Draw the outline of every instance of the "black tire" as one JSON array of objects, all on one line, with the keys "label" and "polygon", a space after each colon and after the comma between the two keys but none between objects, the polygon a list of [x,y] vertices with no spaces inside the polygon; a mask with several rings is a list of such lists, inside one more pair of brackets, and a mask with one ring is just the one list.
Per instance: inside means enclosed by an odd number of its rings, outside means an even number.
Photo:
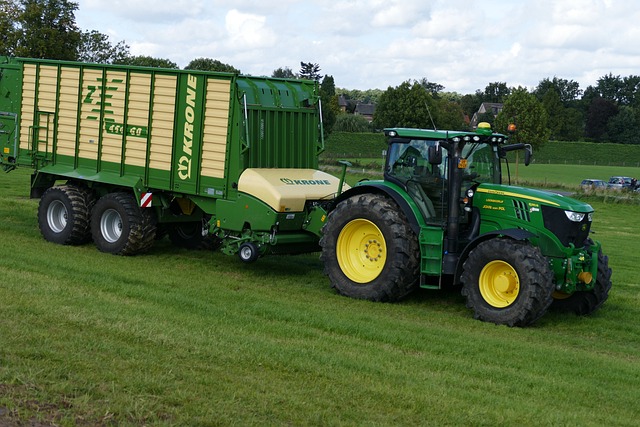
[{"label": "black tire", "polygon": [[505,238],[497,238],[480,243],[470,254],[464,263],[461,278],[463,285],[462,294],[466,299],[466,306],[474,311],[474,318],[484,321],[511,326],[528,326],[545,314],[552,302],[552,294],[554,290],[553,277],[549,264],[538,248],[525,241],[518,241]]},{"label": "black tire", "polygon": [[247,242],[240,245],[238,253],[240,260],[246,263],[253,263],[259,258],[260,254],[259,247],[258,249],[257,245],[251,242]]},{"label": "black tire", "polygon": [[91,229],[94,242],[100,251],[120,255],[132,255],[146,251],[153,245],[155,238],[155,221],[151,209],[141,209],[138,205],[134,196],[128,193],[119,192],[108,194],[99,199],[92,210]]},{"label": "black tire", "polygon": [[90,218],[90,214],[97,200],[95,193],[89,188],[85,185],[81,183],[75,183],[73,184],[83,196],[85,200],[86,209],[89,214],[87,218],[87,225],[84,238],[82,239],[82,243],[87,243],[92,241],[91,229]]},{"label": "black tire", "polygon": [[63,185],[49,188],[41,197],[38,209],[38,220],[39,228],[45,240],[62,245],[79,245],[87,242],[90,237],[90,207],[87,200],[88,196],[78,187],[71,185]]},{"label": "black tire", "polygon": [[[572,312],[578,315],[588,315],[599,309],[608,298],[608,295],[612,285],[611,279],[612,271],[608,264],[608,257],[604,255],[601,250],[598,253],[598,268],[595,286],[591,291],[581,292],[576,292],[570,295],[555,293],[553,294],[554,298],[551,308],[555,311],[564,312]],[[591,245],[593,242],[589,240],[587,244]]]},{"label": "black tire", "polygon": [[167,230],[169,238],[174,245],[187,249],[198,250],[216,250],[221,244],[221,239],[216,236],[210,235],[204,226],[203,222],[185,222],[183,223],[171,224],[167,226]]},{"label": "black tire", "polygon": [[322,247],[321,259],[324,263],[324,271],[339,294],[354,298],[375,301],[386,301],[390,302],[400,300],[416,288],[419,276],[419,252],[418,241],[407,220],[396,204],[384,196],[375,194],[355,195],[339,203],[328,216],[320,243]]}]

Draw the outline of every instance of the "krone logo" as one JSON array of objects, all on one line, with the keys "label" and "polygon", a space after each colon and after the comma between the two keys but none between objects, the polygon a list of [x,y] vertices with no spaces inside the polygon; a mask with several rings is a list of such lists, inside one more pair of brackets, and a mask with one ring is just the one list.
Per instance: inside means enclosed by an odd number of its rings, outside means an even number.
[{"label": "krone logo", "polygon": [[191,164],[193,140],[196,100],[197,100],[197,76],[189,75],[187,79],[186,102],[186,106],[184,112],[184,120],[183,142],[182,149],[183,153],[178,162],[178,177],[182,180],[189,179],[191,174]]},{"label": "krone logo", "polygon": [[331,182],[328,180],[308,180],[300,179],[280,178],[280,181],[287,185],[331,185]]},{"label": "krone logo", "polygon": [[191,173],[191,159],[185,155],[184,155],[179,159],[178,166],[178,175],[180,179],[185,180],[189,178]]}]

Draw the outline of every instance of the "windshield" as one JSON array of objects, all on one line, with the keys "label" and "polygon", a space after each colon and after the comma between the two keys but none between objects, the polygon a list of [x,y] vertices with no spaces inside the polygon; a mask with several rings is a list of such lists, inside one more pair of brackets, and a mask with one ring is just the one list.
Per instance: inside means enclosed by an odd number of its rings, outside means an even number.
[{"label": "windshield", "polygon": [[[448,179],[448,151],[442,147],[442,162],[433,166],[429,162],[429,147],[439,145],[441,141],[433,140],[409,140],[400,142],[391,142],[388,149],[386,172],[404,183],[410,179],[424,180],[429,179],[435,179],[444,180]],[[460,165],[465,169],[463,179],[480,183],[484,182],[491,183],[500,183],[500,175],[501,169],[496,153],[496,147],[485,143],[478,142],[467,144],[462,148],[461,158],[467,161]]]},{"label": "windshield", "polygon": [[483,143],[472,143],[464,146],[462,152],[462,158],[467,160],[467,165],[463,179],[466,179],[481,183],[500,183],[501,177],[501,168],[496,151],[498,147]]}]

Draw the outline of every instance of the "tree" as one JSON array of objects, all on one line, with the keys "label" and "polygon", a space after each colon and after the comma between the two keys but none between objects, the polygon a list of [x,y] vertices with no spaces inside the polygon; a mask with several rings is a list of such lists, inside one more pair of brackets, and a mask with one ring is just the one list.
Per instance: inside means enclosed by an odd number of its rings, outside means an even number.
[{"label": "tree", "polygon": [[90,31],[84,31],[81,35],[81,41],[78,50],[78,60],[84,62],[107,64],[117,63],[125,60],[129,55],[129,46],[123,41],[118,42],[115,46],[111,44],[107,35],[94,30]]},{"label": "tree", "polygon": [[607,130],[607,124],[610,118],[618,114],[618,107],[613,101],[599,97],[597,97],[592,100],[587,113],[585,128],[585,136],[600,141],[608,139]]},{"label": "tree", "polygon": [[510,95],[505,100],[502,111],[497,115],[495,123],[495,129],[500,132],[507,132],[509,123],[516,123],[517,131],[512,138],[512,142],[517,142],[531,144],[534,148],[542,146],[549,138],[550,132],[547,126],[547,113],[543,106],[533,94],[529,93],[526,88],[519,87],[512,90]]},{"label": "tree", "polygon": [[405,81],[396,88],[390,87],[381,95],[375,111],[373,124],[375,128],[396,127],[425,128],[434,128],[430,117],[430,111],[435,112],[435,104],[430,94],[428,94],[424,87],[416,82]]},{"label": "tree", "polygon": [[273,71],[272,76],[272,77],[277,78],[281,78],[292,79],[297,78],[297,76],[289,67],[285,67],[283,68],[281,67]]},{"label": "tree", "polygon": [[337,116],[337,117],[334,125],[332,129],[333,132],[367,132],[371,131],[371,125],[368,120],[364,117],[360,115],[350,114],[341,114]]},{"label": "tree", "polygon": [[567,141],[577,141],[584,138],[584,115],[582,109],[571,107],[565,109],[565,120],[560,135],[561,138]]},{"label": "tree", "polygon": [[240,74],[240,70],[228,64],[222,63],[221,61],[208,58],[198,58],[191,61],[185,68],[185,70],[213,71],[220,72],[227,72],[231,73]]},{"label": "tree", "polygon": [[608,74],[599,78],[595,87],[595,94],[603,99],[615,102],[619,102],[621,97],[620,98],[620,93],[623,87],[623,81],[619,75],[615,76],[611,73]]},{"label": "tree", "polygon": [[490,83],[486,86],[484,91],[482,95],[482,102],[503,103],[510,93],[510,90],[505,82],[495,82],[494,83]]},{"label": "tree", "polygon": [[15,50],[19,37],[19,31],[18,22],[20,14],[20,9],[18,3],[14,0],[0,0],[0,56],[11,56],[15,55]]},{"label": "tree", "polygon": [[495,122],[496,116],[490,111],[486,111],[483,113],[478,114],[476,119],[478,124],[483,122],[488,123],[492,126],[493,129]]},{"label": "tree", "polygon": [[619,94],[619,98],[618,102],[622,105],[628,106],[632,106],[637,105],[640,101],[638,96],[640,92],[640,76],[635,75],[631,75],[623,78],[623,84],[621,90]]},{"label": "tree", "polygon": [[328,75],[324,77],[320,86],[320,96],[322,104],[323,123],[326,133],[330,132],[334,125],[337,116],[340,112],[335,91],[335,85],[334,78]]},{"label": "tree", "polygon": [[572,102],[576,100],[581,96],[583,92],[579,87],[579,83],[572,80],[561,79],[554,76],[552,80],[546,78],[540,81],[534,92],[534,93],[541,101],[548,91],[552,90],[556,92],[560,100],[565,106],[569,106]]},{"label": "tree", "polygon": [[439,129],[460,130],[467,129],[468,127],[464,120],[464,114],[460,105],[461,104],[442,98],[437,100],[436,101],[436,123]]},{"label": "tree", "polygon": [[320,73],[320,68],[318,64],[309,62],[310,63],[301,62],[301,68],[298,74],[300,78],[318,81],[323,77]]},{"label": "tree", "polygon": [[22,12],[19,18],[21,36],[14,53],[18,56],[64,60],[76,60],[78,56],[78,50],[81,40],[81,33],[76,24],[74,14],[78,7],[77,3],[66,0],[22,0]]},{"label": "tree", "polygon": [[378,89],[359,90],[357,89],[350,90],[342,88],[337,88],[335,92],[339,95],[344,95],[347,100],[353,101],[355,106],[358,102],[368,104],[377,104],[379,99],[383,92],[382,90]]},{"label": "tree", "polygon": [[424,88],[432,97],[436,98],[438,97],[440,92],[441,92],[446,88],[442,85],[434,82],[429,82],[427,78],[423,78],[417,82]]},{"label": "tree", "polygon": [[607,134],[611,142],[626,144],[640,144],[640,138],[637,132],[638,124],[638,119],[634,110],[630,107],[626,106],[621,106],[617,114],[609,119],[606,126]]},{"label": "tree", "polygon": [[117,62],[117,64],[133,66],[142,66],[147,67],[166,68],[176,69],[178,68],[177,64],[167,59],[158,58],[154,58],[149,56],[131,56]]},{"label": "tree", "polygon": [[483,94],[479,90],[474,94],[468,94],[463,96],[460,100],[460,104],[464,114],[469,117],[472,117],[474,113],[476,113],[480,107],[482,103],[482,98]]},{"label": "tree", "polygon": [[555,139],[560,139],[563,125],[565,120],[565,108],[558,94],[554,88],[550,88],[545,93],[541,100],[543,106],[547,112],[548,120],[548,125],[550,132],[550,136]]},{"label": "tree", "polygon": [[549,89],[542,99],[542,104],[547,112],[550,135],[552,139],[572,141],[581,139],[583,135],[583,115],[580,109],[573,107],[565,107],[555,89]]}]

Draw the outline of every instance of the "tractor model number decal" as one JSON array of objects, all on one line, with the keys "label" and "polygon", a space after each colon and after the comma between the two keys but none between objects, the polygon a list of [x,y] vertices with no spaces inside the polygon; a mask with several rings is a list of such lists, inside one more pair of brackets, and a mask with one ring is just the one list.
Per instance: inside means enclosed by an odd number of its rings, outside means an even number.
[{"label": "tractor model number decal", "polygon": [[[504,206],[499,206],[487,204],[486,204],[482,206],[482,209],[489,210],[493,210],[504,211],[506,210]],[[486,198],[486,203],[504,204],[504,200],[501,199],[489,198],[487,200]]]},{"label": "tractor model number decal", "polygon": [[93,106],[85,117],[88,120],[94,120],[99,121],[102,109],[102,116],[103,126],[108,134],[123,135],[146,138],[148,135],[148,128],[145,126],[140,126],[118,123],[114,117],[115,113],[112,108],[113,106],[110,101],[113,97],[113,92],[118,91],[120,85],[125,81],[121,79],[104,79],[98,76],[96,85],[91,84],[87,86],[87,93],[82,102]]},{"label": "tractor model number decal", "polygon": [[182,180],[186,180],[190,178],[191,174],[191,167],[193,140],[196,101],[197,95],[197,76],[189,75],[187,80],[186,101],[186,106],[184,112],[184,133],[182,149],[183,154],[178,161],[178,177]]}]

